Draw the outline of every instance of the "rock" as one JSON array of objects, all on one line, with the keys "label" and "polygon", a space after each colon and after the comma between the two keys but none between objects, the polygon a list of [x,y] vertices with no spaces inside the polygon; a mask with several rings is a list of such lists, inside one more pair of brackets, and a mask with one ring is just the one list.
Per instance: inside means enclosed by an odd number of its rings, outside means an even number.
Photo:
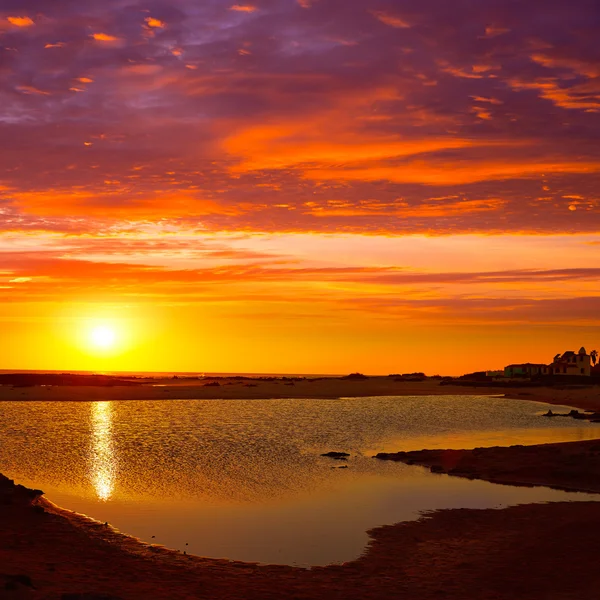
[{"label": "rock", "polygon": [[350,456],[350,454],[349,453],[341,452],[330,451],[330,452],[322,454],[321,455],[322,457],[326,457],[331,458],[338,460],[347,460],[347,458],[345,458]]},{"label": "rock", "polygon": [[549,409],[547,413],[543,414],[542,416],[548,417],[552,417],[557,416]]},{"label": "rock", "polygon": [[430,471],[433,473],[443,473],[445,472],[442,466],[440,465],[433,465],[430,467]]}]

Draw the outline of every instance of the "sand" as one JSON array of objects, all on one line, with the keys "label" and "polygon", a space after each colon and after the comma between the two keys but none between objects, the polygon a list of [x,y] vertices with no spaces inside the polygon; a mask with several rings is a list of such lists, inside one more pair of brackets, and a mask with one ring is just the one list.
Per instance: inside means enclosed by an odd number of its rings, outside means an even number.
[{"label": "sand", "polygon": [[[583,409],[600,410],[600,385],[590,386],[520,387],[449,385],[441,385],[437,379],[418,382],[396,381],[395,377],[371,377],[365,380],[346,380],[339,378],[308,379],[292,382],[280,380],[271,381],[226,379],[212,380],[137,380],[139,385],[103,387],[85,386],[36,386],[26,387],[0,386],[0,400],[15,401],[51,400],[70,401],[111,400],[231,399],[298,398],[318,398],[325,399],[345,397],[442,395],[505,395],[512,398],[543,401],[548,403],[569,405]],[[207,385],[218,381],[219,386]]]},{"label": "sand", "polygon": [[583,441],[524,446],[478,448],[471,450],[423,450],[393,453],[380,453],[375,458],[428,467],[435,473],[443,473],[473,479],[483,479],[491,482],[514,485],[542,485],[570,491],[587,491],[600,494],[600,440]]},{"label": "sand", "polygon": [[[526,505],[497,510],[447,510],[434,512],[421,520],[378,528],[370,532],[372,541],[363,558],[345,564],[307,570],[284,566],[266,566],[189,556],[143,543],[114,531],[111,527],[54,506],[43,497],[0,477],[0,598],[60,599],[103,598],[84,594],[100,594],[123,599],[297,599],[366,599],[535,600],[596,599],[600,583],[597,560],[600,549],[600,503],[591,502]],[[385,458],[419,464],[460,476],[529,485],[533,484],[600,492],[600,440],[524,447],[477,449],[470,451],[426,451],[389,455]],[[253,388],[228,386],[209,388],[181,384],[165,392],[147,385],[130,388],[47,388],[0,389],[3,398],[68,400],[203,397],[270,397],[279,397],[281,383],[265,382]],[[361,381],[298,382],[286,397],[333,397],[348,396],[486,393],[485,389],[444,387],[435,382],[405,383],[378,378]],[[592,409],[600,407],[598,388],[573,388],[559,389],[529,388],[522,397]],[[508,391],[519,398],[518,389]],[[487,393],[503,393],[494,388]]]}]

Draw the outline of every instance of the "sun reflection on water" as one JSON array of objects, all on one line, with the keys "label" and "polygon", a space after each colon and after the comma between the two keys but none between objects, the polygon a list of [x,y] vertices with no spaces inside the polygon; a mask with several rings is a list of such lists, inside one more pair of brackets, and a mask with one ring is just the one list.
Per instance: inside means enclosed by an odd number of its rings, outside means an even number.
[{"label": "sun reflection on water", "polygon": [[98,498],[103,501],[109,500],[113,493],[115,481],[115,458],[113,449],[112,428],[112,412],[113,408],[111,402],[91,402],[91,420],[92,428],[90,462],[90,478],[95,491]]}]

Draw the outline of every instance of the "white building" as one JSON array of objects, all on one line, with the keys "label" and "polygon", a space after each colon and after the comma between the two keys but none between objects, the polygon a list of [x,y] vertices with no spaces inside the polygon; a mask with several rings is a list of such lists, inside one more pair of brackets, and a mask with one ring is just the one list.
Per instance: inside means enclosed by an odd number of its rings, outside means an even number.
[{"label": "white building", "polygon": [[583,346],[577,354],[573,351],[568,351],[562,354],[557,354],[551,364],[546,367],[544,374],[557,375],[584,376],[589,377],[591,373],[592,362],[591,357]]}]

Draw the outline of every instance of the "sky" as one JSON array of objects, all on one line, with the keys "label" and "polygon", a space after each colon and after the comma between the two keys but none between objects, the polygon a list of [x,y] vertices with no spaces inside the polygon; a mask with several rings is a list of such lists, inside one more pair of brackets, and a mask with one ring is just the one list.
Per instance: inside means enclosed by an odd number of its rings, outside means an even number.
[{"label": "sky", "polygon": [[[0,0],[0,369],[125,370],[314,373],[404,373],[453,374],[497,368],[513,362],[549,362],[557,352],[600,346],[600,15],[596,0],[261,0],[237,4],[223,0]],[[98,343],[98,329],[110,332],[115,343]]]}]

